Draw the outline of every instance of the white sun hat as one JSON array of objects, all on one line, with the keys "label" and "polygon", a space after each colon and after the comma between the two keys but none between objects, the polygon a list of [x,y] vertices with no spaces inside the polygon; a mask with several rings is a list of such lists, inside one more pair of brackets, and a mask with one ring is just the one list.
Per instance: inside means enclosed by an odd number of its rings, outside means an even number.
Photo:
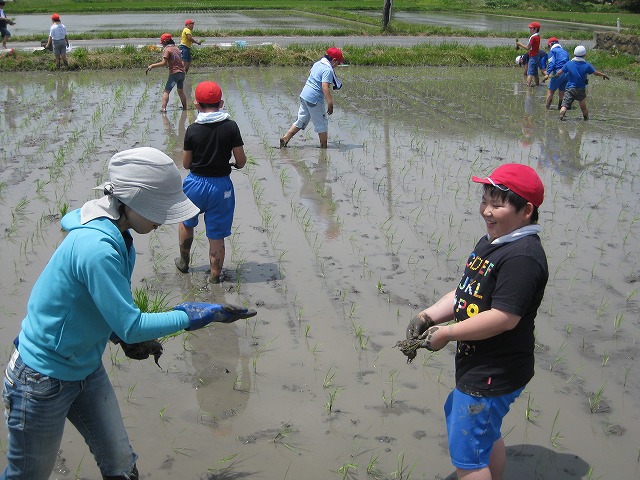
[{"label": "white sun hat", "polygon": [[104,217],[118,219],[120,215],[119,208],[121,202],[149,221],[159,224],[169,224],[182,222],[199,214],[200,210],[187,198],[182,189],[182,178],[173,160],[161,151],[150,147],[140,147],[117,153],[110,158],[108,169],[109,181],[95,188],[101,190],[106,194],[102,198],[85,203],[81,210],[81,220],[83,224],[95,218]]}]

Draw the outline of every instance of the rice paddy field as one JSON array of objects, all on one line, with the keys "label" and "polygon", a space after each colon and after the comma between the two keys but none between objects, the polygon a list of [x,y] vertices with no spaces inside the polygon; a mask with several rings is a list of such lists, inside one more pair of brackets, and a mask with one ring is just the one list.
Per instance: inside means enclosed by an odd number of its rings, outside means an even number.
[{"label": "rice paddy field", "polygon": [[[278,139],[295,119],[298,95],[307,75],[307,68],[205,68],[194,65],[184,86],[190,100],[198,81],[213,80],[221,84],[226,109],[241,128],[249,161],[246,168],[232,173],[237,199],[233,233],[226,243],[225,281],[219,285],[207,284],[208,246],[202,226],[197,229],[191,273],[181,275],[173,264],[178,252],[176,226],[165,226],[150,235],[135,237],[138,259],[132,287],[150,298],[162,298],[169,307],[185,300],[239,303],[258,309],[256,318],[166,338],[161,362],[128,360],[116,346],[108,347],[104,357],[144,479],[454,479],[448,456],[443,404],[453,385],[454,344],[436,353],[421,350],[412,364],[394,347],[414,314],[456,286],[468,254],[485,229],[478,213],[481,188],[470,181],[471,174],[486,175],[503,162],[524,162],[537,170],[547,189],[539,217],[551,275],[536,323],[536,374],[506,418],[502,429],[508,451],[505,479],[640,479],[640,203],[640,91],[636,82],[592,78],[587,100],[592,118],[586,123],[575,106],[560,123],[557,110],[544,111],[545,87],[525,89],[520,68],[339,68],[344,87],[334,94],[336,112],[330,117],[329,148],[322,151],[311,127],[279,150]],[[181,111],[174,90],[167,114],[159,113],[165,73],[146,76],[128,70],[30,74],[0,74],[0,231],[3,246],[0,250],[0,357],[8,362],[33,283],[61,240],[60,216],[95,196],[92,188],[104,181],[108,159],[117,151],[138,146],[158,147],[180,164],[185,127],[195,119],[195,110]],[[72,426],[68,424],[52,479],[100,479],[100,474],[88,449]],[[0,424],[0,450],[6,451],[6,425]]]}]

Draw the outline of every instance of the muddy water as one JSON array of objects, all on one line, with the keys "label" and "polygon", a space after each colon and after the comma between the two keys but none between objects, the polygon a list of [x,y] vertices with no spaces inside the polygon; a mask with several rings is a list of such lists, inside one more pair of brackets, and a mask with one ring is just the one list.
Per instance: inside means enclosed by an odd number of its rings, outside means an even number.
[{"label": "muddy water", "polygon": [[[246,303],[259,309],[259,316],[246,323],[216,327],[167,340],[160,370],[150,361],[129,361],[110,348],[104,356],[145,479],[241,478],[286,479],[368,478],[367,469],[377,478],[449,479],[453,471],[448,459],[442,405],[453,384],[453,345],[434,355],[422,351],[410,366],[394,346],[414,312],[455,287],[467,254],[484,231],[477,210],[481,190],[469,180],[471,174],[485,174],[504,161],[525,162],[538,170],[547,188],[541,218],[551,277],[537,321],[537,373],[503,423],[509,456],[505,478],[559,480],[585,478],[639,479],[640,421],[638,282],[640,103],[637,86],[617,79],[607,82],[595,78],[589,86],[590,122],[583,122],[575,108],[559,123],[556,110],[544,112],[544,89],[523,89],[520,69],[387,69],[342,68],[343,89],[335,94],[336,110],[330,122],[330,149],[319,151],[314,132],[300,133],[285,150],[276,149],[278,138],[293,121],[306,69],[232,69],[209,71],[194,67],[186,88],[191,92],[199,80],[214,79],[222,85],[227,108],[241,128],[251,164],[232,175],[238,198],[233,234],[227,241],[228,280],[218,287],[206,284],[206,238],[196,238],[193,273],[182,275],[173,268],[178,233],[172,225],[135,239],[139,255],[133,283],[167,295],[172,304],[185,299]],[[164,75],[144,77],[126,72],[48,74],[39,78],[1,75],[0,229],[4,240],[0,255],[2,358],[7,361],[34,281],[62,237],[57,216],[63,209],[79,207],[103,178],[108,157],[120,149],[147,144],[162,149],[179,163],[183,133],[195,113],[180,111],[173,95],[166,117],[158,112]],[[61,445],[60,464],[51,479],[101,478],[89,452],[71,425]],[[2,424],[0,434],[3,449],[7,432]]]}]

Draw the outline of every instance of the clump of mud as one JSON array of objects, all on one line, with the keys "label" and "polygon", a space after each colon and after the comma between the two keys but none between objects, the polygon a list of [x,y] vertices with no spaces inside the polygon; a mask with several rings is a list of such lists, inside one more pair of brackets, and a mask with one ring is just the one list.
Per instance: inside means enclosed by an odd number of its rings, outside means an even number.
[{"label": "clump of mud", "polygon": [[399,348],[402,353],[407,357],[407,364],[411,363],[417,355],[417,350],[422,346],[422,341],[415,339],[408,339],[406,340],[397,341],[394,348]]}]

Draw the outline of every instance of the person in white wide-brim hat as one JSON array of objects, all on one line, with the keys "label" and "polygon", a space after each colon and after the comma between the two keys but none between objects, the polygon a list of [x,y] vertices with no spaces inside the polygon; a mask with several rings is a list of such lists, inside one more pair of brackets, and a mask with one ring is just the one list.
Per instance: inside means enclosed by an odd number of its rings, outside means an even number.
[{"label": "person in white wide-brim hat", "polygon": [[131,291],[131,279],[136,257],[130,229],[140,234],[147,234],[165,223],[177,223],[197,215],[199,209],[183,194],[181,176],[172,159],[157,149],[144,147],[119,152],[109,160],[109,181],[98,187],[105,195],[65,215],[61,222],[62,228],[68,232],[33,287],[19,335],[14,341],[15,348],[6,370],[3,396],[5,400],[8,431],[7,465],[0,478],[48,480],[54,467],[67,417],[83,436],[100,469],[103,480],[137,480],[136,455],[131,447],[114,391],[102,362],[102,356],[109,341],[120,345],[127,357],[141,360],[153,355],[157,364],[163,348],[155,339],[184,329],[195,330],[216,321],[226,323],[255,315],[257,311],[225,304],[183,303],[166,312],[145,314],[134,302]]}]

